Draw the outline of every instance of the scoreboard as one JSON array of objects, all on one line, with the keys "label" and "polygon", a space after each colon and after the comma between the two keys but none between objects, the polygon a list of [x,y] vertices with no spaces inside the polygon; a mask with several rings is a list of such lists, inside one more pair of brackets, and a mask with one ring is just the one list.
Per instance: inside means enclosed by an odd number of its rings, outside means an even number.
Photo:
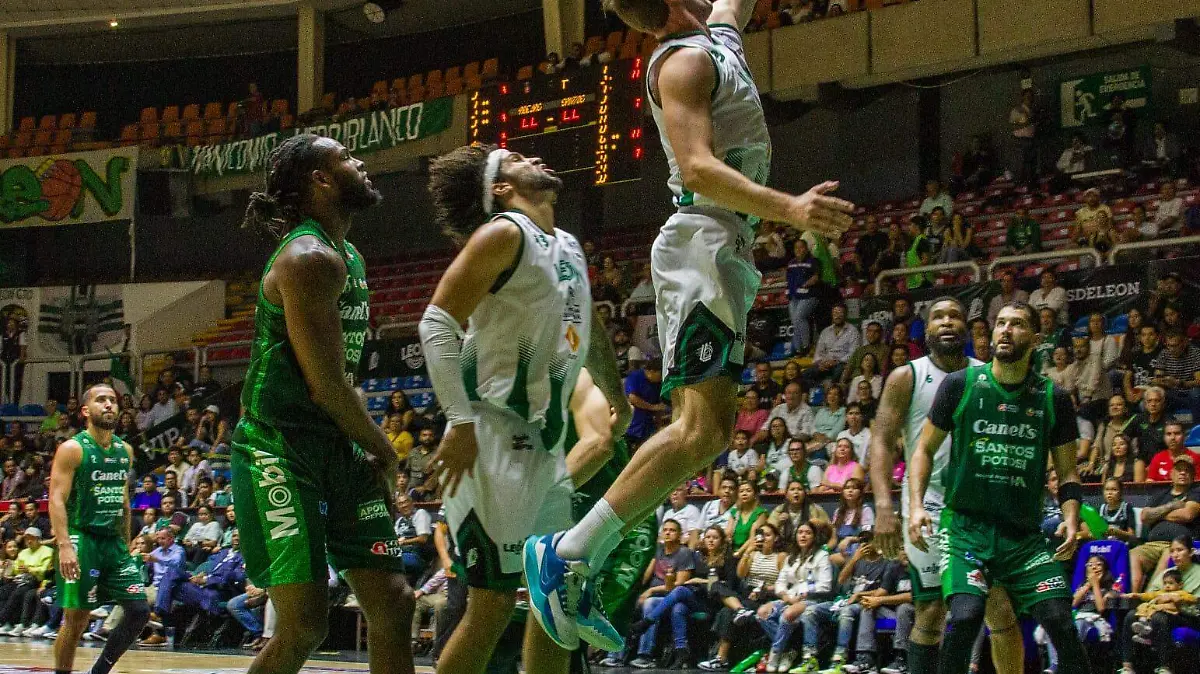
[{"label": "scoreboard", "polygon": [[499,83],[474,92],[469,103],[468,136],[471,143],[492,143],[527,156],[538,156],[559,175],[574,174],[588,176],[593,184],[604,185],[639,179],[643,155],[644,77],[641,57],[593,65],[565,73],[538,75],[529,80]]}]

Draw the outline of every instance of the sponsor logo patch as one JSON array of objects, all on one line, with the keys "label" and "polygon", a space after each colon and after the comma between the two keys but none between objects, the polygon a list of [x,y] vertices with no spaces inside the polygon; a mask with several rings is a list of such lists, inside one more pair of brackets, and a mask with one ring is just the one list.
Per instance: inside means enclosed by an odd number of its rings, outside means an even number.
[{"label": "sponsor logo patch", "polygon": [[387,541],[378,541],[374,543],[371,548],[371,552],[376,555],[384,556],[397,557],[401,557],[401,547],[398,540],[389,540]]},{"label": "sponsor logo patch", "polygon": [[131,593],[139,593],[144,591],[144,586],[141,584],[131,584],[126,588],[126,592]]},{"label": "sponsor logo patch", "polygon": [[988,584],[981,570],[976,569],[968,573],[966,578],[968,584],[981,590],[986,591],[989,589]]},{"label": "sponsor logo patch", "polygon": [[365,503],[359,504],[358,509],[357,516],[359,520],[387,519],[390,518],[386,505],[380,500],[375,500]]},{"label": "sponsor logo patch", "polygon": [[1066,589],[1066,583],[1064,578],[1060,576],[1056,576],[1042,581],[1038,583],[1035,589],[1037,593],[1043,593],[1055,590]]},{"label": "sponsor logo patch", "polygon": [[89,572],[89,576],[92,578],[98,578],[100,577],[101,573],[99,569],[90,569]]}]

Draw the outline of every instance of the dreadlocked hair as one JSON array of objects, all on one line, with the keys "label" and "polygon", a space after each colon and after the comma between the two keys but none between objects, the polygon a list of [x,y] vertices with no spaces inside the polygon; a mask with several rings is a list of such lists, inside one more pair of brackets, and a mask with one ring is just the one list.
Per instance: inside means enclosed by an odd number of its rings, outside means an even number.
[{"label": "dreadlocked hair", "polygon": [[435,220],[445,234],[461,247],[477,229],[488,221],[490,216],[483,208],[483,175],[489,154],[497,147],[493,145],[474,145],[460,147],[433,160],[430,165],[428,189],[432,198]]},{"label": "dreadlocked hair", "polygon": [[280,239],[304,219],[301,209],[308,194],[308,177],[311,172],[321,167],[326,159],[315,143],[321,136],[313,134],[299,134],[286,140],[272,151],[268,157],[265,189],[261,192],[253,192],[250,196],[242,227]]}]

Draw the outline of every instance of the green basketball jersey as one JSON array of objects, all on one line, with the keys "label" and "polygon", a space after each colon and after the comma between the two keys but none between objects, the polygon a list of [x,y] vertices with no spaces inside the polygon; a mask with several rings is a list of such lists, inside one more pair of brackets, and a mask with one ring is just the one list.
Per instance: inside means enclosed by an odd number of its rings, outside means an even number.
[{"label": "green basketball jersey", "polygon": [[[307,431],[338,432],[333,420],[312,401],[307,385],[288,336],[283,307],[268,301],[260,286],[255,313],[255,335],[251,352],[251,359],[241,397],[245,416],[278,428],[303,428]],[[264,278],[280,253],[289,243],[302,236],[313,236],[338,251],[347,266],[347,278],[338,301],[345,354],[344,377],[354,384],[369,325],[369,294],[364,263],[356,249],[348,241],[341,247],[335,246],[318,222],[310,219],[297,226],[282,239],[266,265]]]},{"label": "green basketball jersey", "polygon": [[1010,392],[994,379],[990,365],[969,366],[965,375],[965,391],[954,412],[950,461],[944,473],[947,507],[956,513],[967,514],[981,521],[1027,531],[1038,531],[1042,519],[1042,508],[1051,438],[1055,423],[1054,389],[1051,381],[1031,371],[1018,390]]},{"label": "green basketball jersey", "polygon": [[68,527],[73,531],[80,531],[99,536],[124,536],[126,487],[131,467],[128,445],[115,435],[108,449],[102,447],[86,430],[73,437],[82,447],[81,465],[75,471],[71,490],[67,504]]}]

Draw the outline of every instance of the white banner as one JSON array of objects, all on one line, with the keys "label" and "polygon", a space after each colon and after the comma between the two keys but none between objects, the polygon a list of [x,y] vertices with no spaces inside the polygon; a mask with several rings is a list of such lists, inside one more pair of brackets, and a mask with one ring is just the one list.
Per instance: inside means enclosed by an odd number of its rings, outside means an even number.
[{"label": "white banner", "polygon": [[0,160],[0,228],[93,223],[134,219],[138,147],[122,147],[112,149]]}]

